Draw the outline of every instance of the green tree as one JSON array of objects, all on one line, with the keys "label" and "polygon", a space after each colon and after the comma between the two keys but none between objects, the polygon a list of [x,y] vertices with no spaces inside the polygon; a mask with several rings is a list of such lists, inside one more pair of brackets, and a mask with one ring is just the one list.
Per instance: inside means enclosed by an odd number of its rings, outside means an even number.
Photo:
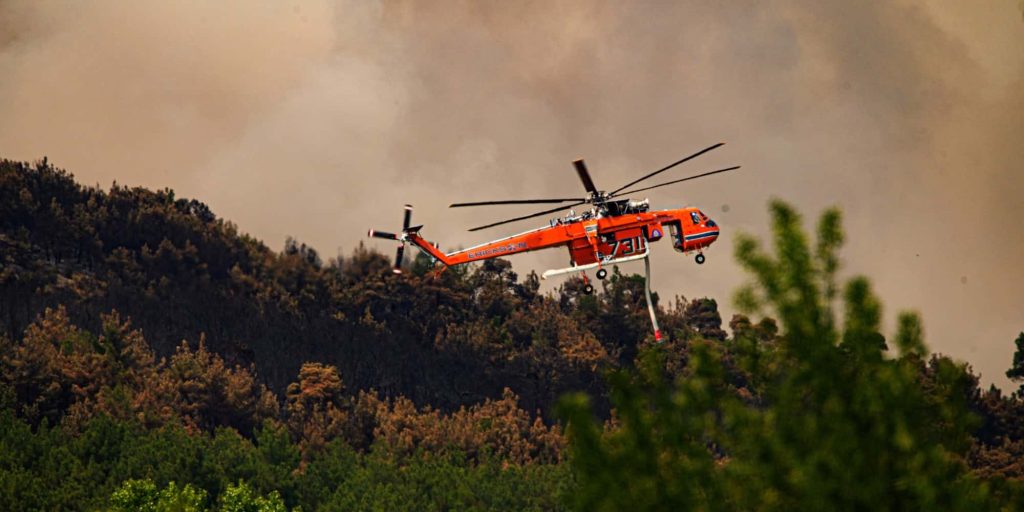
[{"label": "green tree", "polygon": [[261,496],[256,493],[243,481],[239,481],[237,485],[230,485],[221,497],[219,510],[223,512],[285,512],[286,508],[279,494],[274,490],[266,496]]},{"label": "green tree", "polygon": [[111,510],[117,512],[155,512],[159,494],[155,483],[150,480],[128,480],[123,483],[111,496],[110,500]]},{"label": "green tree", "polygon": [[[665,379],[657,346],[644,355],[637,371],[611,375],[611,397],[616,410],[617,427],[604,431],[593,419],[586,396],[567,397],[559,408],[568,425],[571,461],[580,484],[574,502],[582,510],[995,510],[1009,494],[994,495],[985,483],[972,476],[963,460],[974,420],[966,405],[966,366],[947,360],[934,370],[927,391],[919,379],[925,355],[919,318],[911,313],[899,314],[894,354],[886,351],[885,339],[880,333],[881,306],[865,278],[855,277],[844,284],[842,319],[832,310],[839,249],[843,239],[838,210],[827,211],[819,225],[817,246],[813,251],[795,210],[781,202],[771,204],[774,250],[768,253],[754,237],[738,236],[735,255],[754,280],[738,293],[738,302],[751,312],[772,312],[780,321],[781,333],[773,344],[742,342],[755,331],[747,326],[732,344],[694,343],[686,371],[672,384]],[[722,363],[726,351],[760,382],[755,401],[730,389]],[[770,356],[751,354],[753,350],[770,352]]]},{"label": "green tree", "polygon": [[127,480],[110,496],[110,512],[198,512],[205,511],[206,493],[188,484],[179,487],[175,482],[171,482],[162,490],[157,491],[157,486],[152,480]]}]

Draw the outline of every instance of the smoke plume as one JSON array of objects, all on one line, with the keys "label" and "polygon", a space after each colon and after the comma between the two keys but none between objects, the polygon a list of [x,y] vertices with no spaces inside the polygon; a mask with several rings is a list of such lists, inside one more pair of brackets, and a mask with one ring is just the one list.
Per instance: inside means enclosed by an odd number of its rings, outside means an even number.
[{"label": "smoke plume", "polygon": [[[654,257],[655,287],[663,297],[712,295],[724,304],[744,277],[732,260],[731,235],[739,230],[767,236],[766,201],[775,196],[796,204],[813,221],[820,209],[837,203],[847,215],[846,273],[867,273],[886,302],[890,326],[897,308],[921,310],[933,349],[971,361],[986,382],[1003,383],[1016,333],[1024,329],[1024,230],[1018,225],[1024,213],[1024,25],[1018,1],[912,3],[907,1],[475,2],[52,2],[0,1],[0,156],[27,161],[47,156],[86,183],[167,187],[209,203],[216,212],[275,247],[291,234],[329,256],[357,245],[369,227],[392,229],[400,222],[402,204],[411,202],[426,235],[452,249],[531,227],[530,223],[471,234],[462,230],[483,221],[530,212],[519,208],[451,212],[445,205],[460,200],[561,196],[582,191],[569,162],[583,155],[600,189],[609,189],[717,141],[727,145],[673,172],[674,177],[741,163],[743,170],[649,193],[654,208],[700,205],[725,231],[701,268],[660,245]],[[519,271],[565,266],[568,254],[552,251],[512,259]]]}]

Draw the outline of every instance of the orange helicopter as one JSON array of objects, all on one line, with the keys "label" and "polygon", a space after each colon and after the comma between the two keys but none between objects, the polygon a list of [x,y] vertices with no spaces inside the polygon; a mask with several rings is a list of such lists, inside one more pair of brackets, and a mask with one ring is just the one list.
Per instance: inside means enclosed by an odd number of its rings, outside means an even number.
[{"label": "orange helicopter", "polygon": [[[703,251],[719,237],[720,227],[696,207],[650,211],[648,200],[634,201],[619,197],[738,169],[734,166],[647,187],[627,190],[631,187],[723,145],[719,143],[704,149],[609,192],[597,189],[582,159],[572,162],[588,196],[579,198],[529,199],[451,203],[450,208],[518,204],[552,204],[567,203],[552,209],[476,227],[468,231],[476,231],[570,209],[566,216],[550,220],[549,225],[447,254],[420,236],[421,226],[411,226],[412,205],[406,205],[402,230],[399,234],[372,230],[368,236],[399,241],[393,272],[400,273],[406,243],[411,243],[445,267],[555,247],[567,247],[570,254],[570,267],[544,271],[542,278],[579,272],[585,282],[584,293],[591,294],[594,289],[587,278],[586,271],[597,268],[596,277],[603,280],[607,275],[607,266],[642,260],[645,264],[645,292],[656,340],[661,341],[661,336],[650,295],[649,244],[667,236],[676,251],[686,254],[696,252],[695,262],[702,265],[705,260]],[[590,204],[590,209],[578,213],[572,208]]]}]

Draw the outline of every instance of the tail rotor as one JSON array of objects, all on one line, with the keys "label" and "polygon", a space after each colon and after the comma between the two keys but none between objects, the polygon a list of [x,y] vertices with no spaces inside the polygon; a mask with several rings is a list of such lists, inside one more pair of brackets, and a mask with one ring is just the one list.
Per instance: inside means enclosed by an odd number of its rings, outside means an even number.
[{"label": "tail rotor", "polygon": [[410,226],[413,207],[406,203],[404,213],[402,233],[398,234],[388,232],[373,230],[371,229],[368,234],[371,237],[393,240],[400,242],[396,251],[395,260],[392,271],[397,274],[403,273],[401,267],[404,255],[406,240],[405,234],[410,231]]}]

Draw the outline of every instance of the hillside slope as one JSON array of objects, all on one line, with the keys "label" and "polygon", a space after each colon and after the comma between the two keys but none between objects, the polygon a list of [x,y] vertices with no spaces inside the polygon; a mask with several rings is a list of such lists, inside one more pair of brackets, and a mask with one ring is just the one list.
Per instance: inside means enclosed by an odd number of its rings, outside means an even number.
[{"label": "hillside slope", "polygon": [[[268,387],[280,393],[305,361],[317,361],[337,366],[351,390],[373,388],[387,396],[401,396],[445,410],[500,396],[507,386],[521,397],[523,408],[548,411],[557,396],[576,389],[603,397],[601,369],[628,364],[649,334],[640,278],[615,274],[598,296],[582,296],[578,281],[569,281],[553,296],[541,296],[536,274],[520,278],[506,261],[495,260],[470,268],[453,269],[436,278],[425,274],[425,261],[414,260],[412,272],[393,276],[384,255],[358,247],[351,255],[324,263],[314,249],[289,239],[281,253],[272,250],[194,199],[177,198],[172,190],[154,191],[115,185],[108,191],[77,184],[72,175],[44,162],[33,165],[0,161],[0,312],[3,331],[13,340],[46,308],[65,304],[74,324],[98,330],[101,315],[115,309],[141,329],[158,356],[170,356],[183,337],[194,346],[201,340],[230,365],[253,365]],[[660,313],[666,330],[682,340],[699,332],[719,340],[725,337],[714,301],[699,300]]]}]

